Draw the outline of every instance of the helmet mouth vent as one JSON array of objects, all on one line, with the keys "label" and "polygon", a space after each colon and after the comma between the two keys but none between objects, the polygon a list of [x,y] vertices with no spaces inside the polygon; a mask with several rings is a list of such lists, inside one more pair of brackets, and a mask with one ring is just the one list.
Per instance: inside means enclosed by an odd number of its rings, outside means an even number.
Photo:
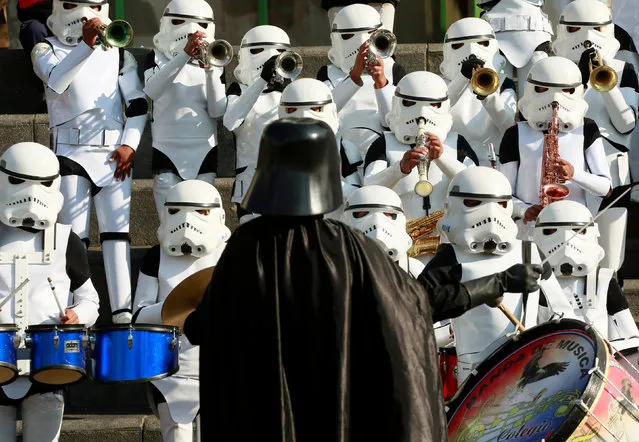
[{"label": "helmet mouth vent", "polygon": [[568,276],[572,275],[573,271],[573,267],[571,264],[565,263],[560,266],[560,270],[563,276]]}]

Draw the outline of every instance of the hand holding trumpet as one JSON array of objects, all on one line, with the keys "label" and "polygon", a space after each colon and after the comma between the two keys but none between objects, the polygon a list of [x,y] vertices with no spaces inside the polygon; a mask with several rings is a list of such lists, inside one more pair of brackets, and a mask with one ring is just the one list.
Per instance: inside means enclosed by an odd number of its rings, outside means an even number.
[{"label": "hand holding trumpet", "polygon": [[198,31],[194,33],[189,35],[189,38],[185,46],[184,50],[186,54],[197,59],[201,68],[205,68],[210,67],[202,62],[204,58],[200,56],[203,50],[206,46],[205,40],[206,36],[202,31]]},{"label": "hand holding trumpet", "polygon": [[426,141],[428,146],[427,148],[423,147],[416,147],[406,151],[400,163],[400,170],[405,174],[409,174],[420,162],[425,157],[430,160],[438,159],[443,153],[443,146],[439,137],[431,133],[426,133],[427,137]]},{"label": "hand holding trumpet", "polygon": [[84,21],[82,31],[82,39],[86,44],[92,48],[94,48],[103,32],[104,26],[103,22],[98,18],[92,18],[92,19]]}]

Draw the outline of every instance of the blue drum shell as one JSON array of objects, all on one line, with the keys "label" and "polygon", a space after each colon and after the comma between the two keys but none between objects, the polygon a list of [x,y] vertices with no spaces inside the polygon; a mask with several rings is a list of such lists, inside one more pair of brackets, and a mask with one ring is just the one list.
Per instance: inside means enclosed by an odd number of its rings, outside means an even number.
[{"label": "blue drum shell", "polygon": [[[96,381],[102,383],[134,383],[160,379],[175,374],[179,369],[179,328],[170,326],[148,325],[123,325],[93,329],[91,338],[92,342],[91,358],[92,362],[92,378]],[[129,335],[132,339],[129,346]]]},{"label": "blue drum shell", "polygon": [[14,341],[18,329],[15,324],[4,324],[0,326],[0,386],[8,384],[14,381],[18,376],[16,351]]},{"label": "blue drum shell", "polygon": [[[48,385],[71,385],[82,381],[86,376],[86,365],[85,342],[86,328],[82,325],[39,325],[27,327],[26,334],[31,337],[30,350],[31,361],[30,366],[30,378],[32,382]],[[51,372],[53,378],[58,378],[57,374],[68,372],[68,380],[53,379],[49,381],[42,380],[47,378],[47,370]],[[54,342],[56,334],[58,338],[57,349]]]}]

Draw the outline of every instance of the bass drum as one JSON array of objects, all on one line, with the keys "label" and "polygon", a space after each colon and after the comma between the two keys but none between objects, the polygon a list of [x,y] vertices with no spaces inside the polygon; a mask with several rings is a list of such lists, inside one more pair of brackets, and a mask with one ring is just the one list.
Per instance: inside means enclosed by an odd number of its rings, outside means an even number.
[{"label": "bass drum", "polygon": [[624,441],[639,434],[639,409],[636,404],[639,397],[639,383],[612,355],[609,345],[591,327],[580,321],[567,319],[542,324],[512,338],[481,363],[462,386],[451,402],[448,413],[448,433],[450,441],[556,441]]}]

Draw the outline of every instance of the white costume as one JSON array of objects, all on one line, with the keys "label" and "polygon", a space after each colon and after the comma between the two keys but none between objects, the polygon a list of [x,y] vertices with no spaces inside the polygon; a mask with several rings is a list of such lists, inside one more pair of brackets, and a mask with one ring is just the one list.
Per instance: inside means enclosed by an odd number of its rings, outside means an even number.
[{"label": "white costume", "polygon": [[[552,115],[552,102],[559,103],[559,131],[558,135],[559,155],[574,167],[574,175],[567,185],[570,190],[568,199],[587,205],[593,213],[597,211],[602,197],[608,194],[611,188],[610,173],[598,127],[594,121],[583,117],[589,107],[583,98],[583,88],[579,68],[571,61],[561,57],[550,57],[541,61],[532,68],[526,83],[527,93],[519,103],[519,109],[528,122],[520,122],[508,130],[504,136],[500,149],[500,170],[508,177],[514,192],[514,218],[523,218],[525,211],[532,205],[540,203],[541,166],[544,143],[544,131],[548,128]],[[534,222],[525,223],[519,219],[520,239],[531,239],[534,232]]]},{"label": "white costume", "polygon": [[[341,136],[337,136],[339,125],[337,110],[330,90],[324,83],[314,79],[302,78],[293,82],[283,90],[279,107],[279,118],[311,118],[323,121],[329,125],[337,137],[337,142],[340,149],[342,184],[342,191],[345,201],[351,193],[361,187],[361,180],[357,169],[363,162],[358,149],[350,142],[341,140]],[[342,212],[342,206],[335,211],[327,215],[327,217],[340,219]]]},{"label": "white costume", "polygon": [[[131,178],[116,182],[114,177],[117,161],[108,161],[116,148],[125,145],[136,151],[147,119],[148,107],[137,72],[137,63],[131,54],[124,52],[121,60],[118,49],[91,48],[82,40],[82,17],[99,19],[108,24],[108,3],[103,0],[89,0],[77,3],[75,8],[65,10],[66,1],[53,0],[53,13],[47,22],[55,35],[34,47],[32,58],[35,73],[44,82],[53,145],[60,160],[62,180],[61,190],[66,200],[60,215],[61,222],[72,225],[72,230],[88,243],[89,215],[92,196],[96,208],[112,311],[116,321],[127,322],[130,318],[131,305],[129,223],[131,187]],[[92,9],[91,5],[100,7],[99,11]],[[126,109],[123,113],[123,101]]]},{"label": "white costume", "polygon": [[222,77],[224,69],[216,67],[199,68],[199,63],[184,52],[190,34],[201,32],[205,34],[205,40],[211,44],[215,38],[215,28],[213,10],[204,0],[173,0],[167,5],[160,23],[160,31],[154,38],[156,49],[149,54],[145,74],[145,92],[153,101],[153,151],[154,195],[158,214],[162,212],[163,202],[169,189],[178,182],[188,179],[199,179],[213,184],[217,166],[217,152],[212,151],[217,145],[217,119],[223,117],[227,101]]},{"label": "white costume", "polygon": [[[400,197],[392,190],[382,186],[370,185],[354,191],[345,203],[342,220],[346,224],[360,231],[377,242],[393,261],[397,262],[399,266],[413,277],[417,279],[425,267],[420,261],[407,255],[408,250],[412,247],[413,241],[406,231],[406,221]],[[450,333],[450,320],[444,320],[433,323],[437,343],[440,348],[452,343],[452,337]]]},{"label": "white costume", "polygon": [[[546,14],[540,9],[545,0],[500,0],[488,11],[483,14],[482,18],[488,22],[493,28],[501,50],[511,66],[509,69],[516,70],[519,83],[517,95],[521,98],[525,95],[524,82],[532,66],[538,61],[546,57],[549,51],[549,43],[553,34],[552,26]],[[477,0],[477,5],[481,7],[485,3],[495,3],[490,0]]]},{"label": "white costume", "polygon": [[[241,224],[255,217],[239,207],[252,180],[257,162],[260,140],[264,127],[278,118],[278,110],[283,84],[277,81],[273,72],[262,72],[269,59],[291,49],[289,36],[281,29],[274,26],[262,25],[249,30],[243,37],[238,55],[239,61],[234,74],[239,83],[233,83],[227,91],[228,100],[227,109],[223,119],[224,126],[235,134],[236,148],[236,174],[231,202],[236,205]],[[261,75],[270,76],[269,80],[264,79]]]},{"label": "white costume", "polygon": [[[610,167],[613,187],[631,183],[628,153],[631,141],[631,135],[636,123],[636,114],[639,103],[639,95],[637,89],[637,74],[632,65],[615,59],[620,46],[614,35],[611,12],[607,6],[597,0],[576,0],[568,5],[562,12],[558,25],[557,38],[553,44],[553,48],[556,54],[579,64],[588,42],[599,52],[605,64],[613,69],[618,75],[617,85],[607,92],[597,92],[589,82],[584,98],[589,106],[586,115],[597,123],[603,138],[604,146]],[[569,26],[573,32],[568,31]]]},{"label": "white costume", "polygon": [[[162,308],[167,297],[180,282],[200,270],[216,265],[231,232],[225,225],[225,216],[220,195],[212,185],[198,180],[188,180],[175,185],[167,194],[158,234],[161,244],[150,249],[142,262],[135,298],[135,311],[133,322],[141,323],[162,324]],[[191,441],[193,434],[192,423],[199,410],[199,346],[193,346],[183,334],[180,338],[179,372],[170,377],[152,382],[166,401],[155,404],[161,421],[163,440],[167,442]]]},{"label": "white costume", "polygon": [[[366,155],[364,185],[378,184],[393,189],[401,198],[406,217],[410,219],[421,218],[435,211],[443,209],[448,185],[453,176],[466,167],[477,163],[476,155],[463,137],[450,131],[452,126],[452,117],[450,113],[450,102],[444,80],[430,72],[415,72],[405,76],[400,82],[393,98],[391,111],[387,118],[391,130],[374,142]],[[426,118],[426,131],[438,136],[444,146],[444,154],[439,158],[434,160],[429,168],[428,179],[434,186],[432,194],[425,198],[417,195],[413,188],[420,178],[416,167],[407,176],[400,170],[400,162],[405,152],[413,147],[418,130],[416,120],[420,117]]]},{"label": "white costume", "polygon": [[390,103],[397,84],[405,74],[405,70],[391,58],[384,59],[384,72],[389,84],[380,89],[375,89],[372,77],[366,73],[362,73],[361,84],[355,83],[349,75],[361,46],[370,39],[370,34],[382,26],[380,15],[373,7],[362,4],[352,4],[342,9],[336,16],[332,24],[331,39],[331,47],[327,56],[332,64],[322,67],[317,75],[317,79],[324,82],[331,88],[340,120],[340,134],[343,140],[351,143],[359,149],[363,159],[370,145],[386,128],[385,115],[390,109]]},{"label": "white costume", "polygon": [[[448,91],[451,102],[451,113],[453,117],[453,130],[465,138],[479,157],[479,165],[490,166],[497,160],[495,155],[504,132],[515,123],[517,101],[514,81],[505,73],[506,61],[500,53],[497,41],[490,25],[483,20],[476,18],[464,18],[452,24],[447,31],[444,41],[444,56],[440,69],[448,84]],[[469,79],[462,72],[462,65],[468,62],[470,56],[476,57],[483,67],[494,70],[500,76],[500,86],[495,92],[480,100],[470,85]]]},{"label": "white costume", "polygon": [[[549,261],[567,299],[570,303],[577,318],[595,327],[601,336],[610,341],[616,349],[623,350],[639,346],[639,331],[630,311],[626,298],[614,277],[614,269],[599,267],[605,251],[596,243],[599,235],[597,224],[593,224],[593,218],[589,210],[581,204],[571,201],[559,201],[549,205],[539,214],[535,231],[535,241],[542,252],[549,257]],[[542,298],[541,314],[548,318],[554,313],[549,307],[545,306]],[[567,246],[553,255],[550,254],[567,241]],[[586,227],[580,235],[575,233]]]},{"label": "white costume", "polygon": [[[511,217],[513,208],[512,191],[508,180],[499,172],[490,168],[478,167],[465,169],[451,181],[445,216],[438,222],[438,229],[452,244],[441,244],[435,257],[427,266],[427,272],[438,270],[461,275],[461,283],[505,271],[515,264],[527,263],[539,264],[541,260],[535,246],[516,239],[517,229]],[[452,320],[458,354],[458,379],[461,383],[470,372],[486,355],[484,351],[496,341],[515,330],[514,325],[498,310],[482,304]],[[504,293],[503,304],[529,328],[537,323],[539,291],[526,294],[516,293]],[[569,311],[568,303],[563,301],[563,307],[555,305],[555,296],[561,301],[561,292],[553,276],[539,283],[557,311]]]},{"label": "white costume", "polygon": [[0,303],[28,277],[30,281],[0,310],[0,324],[16,324],[21,341],[17,350],[18,366],[21,376],[11,383],[0,388],[0,440],[16,441],[15,423],[17,407],[21,408],[23,424],[23,438],[24,442],[58,441],[64,407],[61,387],[32,385],[28,378],[30,367],[29,352],[25,346],[24,333],[28,325],[53,324],[60,323],[60,313],[46,278],[51,278],[60,302],[78,316],[79,323],[89,327],[97,321],[99,300],[98,295],[90,279],[88,262],[85,248],[78,236],[71,232],[70,226],[55,223],[63,199],[60,190],[59,166],[54,153],[44,146],[34,143],[19,143],[9,148],[0,158],[0,201],[2,206],[0,217]]}]

